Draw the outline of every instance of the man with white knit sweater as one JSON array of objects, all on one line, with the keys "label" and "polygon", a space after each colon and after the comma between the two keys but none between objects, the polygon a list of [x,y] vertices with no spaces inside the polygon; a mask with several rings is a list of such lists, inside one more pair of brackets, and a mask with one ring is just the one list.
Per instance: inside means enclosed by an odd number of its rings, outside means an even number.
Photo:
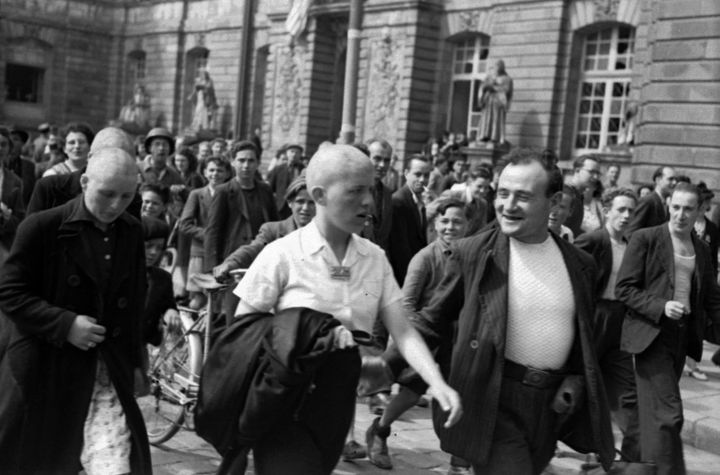
[{"label": "man with white knit sweater", "polygon": [[[458,326],[448,381],[460,393],[465,409],[464,417],[452,428],[442,428],[440,411],[434,411],[435,427],[443,450],[472,462],[474,474],[540,474],[553,456],[558,438],[580,452],[597,452],[603,465],[608,470],[614,456],[613,440],[606,398],[597,362],[592,333],[596,268],[590,256],[549,232],[547,226],[550,209],[560,197],[563,183],[560,171],[532,149],[516,149],[507,156],[508,164],[500,175],[495,203],[498,225],[455,243],[442,283],[430,304],[415,315],[415,323],[432,348],[451,337],[451,320],[456,319]],[[394,373],[403,366],[389,353],[386,357]]]}]

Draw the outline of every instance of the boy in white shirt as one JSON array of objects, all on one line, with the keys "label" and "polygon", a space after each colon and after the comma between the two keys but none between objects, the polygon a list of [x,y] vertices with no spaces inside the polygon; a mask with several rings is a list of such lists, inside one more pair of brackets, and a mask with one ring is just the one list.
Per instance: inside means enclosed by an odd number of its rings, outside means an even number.
[{"label": "boy in white shirt", "polygon": [[316,380],[319,384],[309,399],[324,400],[321,406],[308,400],[309,407],[316,407],[323,412],[305,414],[300,420],[291,421],[253,448],[256,471],[260,473],[331,473],[339,458],[352,416],[357,375],[348,382],[347,374],[357,374],[357,368],[348,367],[348,359],[341,359],[342,350],[357,351],[351,330],[371,333],[376,317],[381,318],[404,356],[430,386],[429,392],[449,414],[446,425],[451,427],[462,415],[458,394],[446,384],[423,340],[409,322],[402,304],[402,295],[383,250],[368,240],[357,236],[371,217],[374,168],[369,158],[353,147],[344,145],[329,145],[322,148],[313,156],[307,169],[308,188],[317,208],[317,215],[308,225],[268,245],[259,255],[235,291],[240,300],[235,316],[257,312],[278,311],[293,307],[305,307],[332,315],[343,324],[335,329],[336,364],[330,359]]}]

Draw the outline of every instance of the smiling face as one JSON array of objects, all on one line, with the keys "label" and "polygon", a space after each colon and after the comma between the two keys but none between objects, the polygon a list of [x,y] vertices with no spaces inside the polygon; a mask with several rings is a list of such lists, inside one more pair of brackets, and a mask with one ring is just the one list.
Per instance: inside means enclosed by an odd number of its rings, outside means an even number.
[{"label": "smiling face", "polygon": [[549,213],[552,206],[557,203],[561,194],[557,193],[552,197],[546,197],[549,176],[538,162],[533,161],[526,164],[508,164],[500,175],[495,203],[495,207],[502,233],[526,243],[541,243],[547,238]]},{"label": "smiling face", "polygon": [[146,267],[156,266],[161,257],[165,247],[165,240],[162,238],[155,238],[144,241],[145,253],[145,257]]},{"label": "smiling face", "polygon": [[213,187],[225,182],[227,180],[228,176],[227,170],[223,167],[214,162],[209,162],[206,167],[204,174],[210,185]]},{"label": "smiling face", "polygon": [[462,208],[453,206],[447,208],[443,214],[439,214],[435,219],[435,230],[439,239],[440,239],[447,243],[457,240],[465,236],[468,225],[468,221]]},{"label": "smiling face", "polygon": [[64,151],[70,160],[76,162],[81,162],[87,160],[90,146],[86,136],[80,132],[69,132],[65,139],[65,146]]},{"label": "smiling face", "polygon": [[301,189],[294,198],[288,201],[288,205],[292,213],[294,220],[298,227],[302,227],[308,224],[315,215],[315,204],[306,189]]},{"label": "smiling face", "polygon": [[165,205],[159,195],[152,191],[147,190],[142,193],[141,216],[150,217],[158,219],[162,219],[162,216],[165,210]]}]

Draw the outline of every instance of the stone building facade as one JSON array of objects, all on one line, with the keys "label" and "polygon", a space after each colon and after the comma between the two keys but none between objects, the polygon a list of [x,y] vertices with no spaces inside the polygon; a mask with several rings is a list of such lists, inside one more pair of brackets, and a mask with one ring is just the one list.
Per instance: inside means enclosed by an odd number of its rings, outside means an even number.
[{"label": "stone building facade", "polygon": [[[514,94],[507,118],[507,137],[510,144],[555,149],[564,163],[585,152],[601,153],[610,162],[635,165],[626,180],[646,182],[657,164],[672,164],[719,190],[720,176],[707,171],[720,168],[720,1],[702,0],[365,0],[361,36],[356,132],[359,141],[378,136],[390,140],[400,157],[419,151],[428,138],[448,130],[467,134],[474,149],[479,117],[477,92],[492,61],[502,58],[514,82]],[[130,100],[135,83],[143,84],[150,99],[152,122],[182,133],[191,123],[193,108],[189,99],[197,73],[206,67],[213,79],[218,105],[216,121],[217,133],[227,137],[245,136],[258,127],[268,156],[284,143],[298,142],[311,152],[324,140],[336,140],[341,126],[349,0],[313,0],[309,9],[306,30],[293,40],[284,27],[293,0],[3,0],[0,15],[0,104],[0,121],[31,128],[45,120],[59,124],[82,119],[98,127],[115,117]]]}]

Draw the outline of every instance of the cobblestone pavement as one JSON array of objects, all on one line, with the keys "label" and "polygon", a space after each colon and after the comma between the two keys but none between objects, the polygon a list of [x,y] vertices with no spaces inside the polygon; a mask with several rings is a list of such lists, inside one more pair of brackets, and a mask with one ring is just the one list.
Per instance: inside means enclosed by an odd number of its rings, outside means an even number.
[{"label": "cobblestone pavement", "polygon": [[[703,362],[700,366],[708,375],[710,381],[702,382],[684,376],[681,381],[686,420],[683,435],[685,442],[685,456],[689,475],[716,475],[720,473],[720,369],[708,361],[715,347],[707,344]],[[416,407],[394,424],[389,445],[394,464],[393,471],[379,470],[365,458],[352,462],[340,462],[335,471],[335,475],[366,474],[429,475],[447,472],[449,456],[439,450],[439,443],[432,429],[429,409]],[[159,475],[190,475],[215,473],[220,463],[220,458],[211,446],[188,430],[183,430],[166,444],[152,449],[154,472]],[[560,445],[556,456],[545,475],[564,475],[577,474],[585,458]],[[364,432],[373,420],[365,404],[358,404],[355,434],[358,441],[364,444]]]}]

